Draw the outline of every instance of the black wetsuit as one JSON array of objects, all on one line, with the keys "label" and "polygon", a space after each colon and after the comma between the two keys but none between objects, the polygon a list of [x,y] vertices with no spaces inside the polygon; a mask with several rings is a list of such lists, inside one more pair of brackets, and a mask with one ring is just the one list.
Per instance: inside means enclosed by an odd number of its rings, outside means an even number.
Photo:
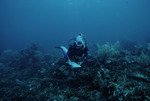
[{"label": "black wetsuit", "polygon": [[[79,47],[75,44],[72,45],[70,45],[68,51],[68,53],[67,53],[70,59],[73,59],[78,62],[81,61],[85,62],[84,61],[86,60],[88,53],[88,49],[86,44],[84,50],[83,47]],[[79,56],[80,58],[81,59],[78,58]]]}]

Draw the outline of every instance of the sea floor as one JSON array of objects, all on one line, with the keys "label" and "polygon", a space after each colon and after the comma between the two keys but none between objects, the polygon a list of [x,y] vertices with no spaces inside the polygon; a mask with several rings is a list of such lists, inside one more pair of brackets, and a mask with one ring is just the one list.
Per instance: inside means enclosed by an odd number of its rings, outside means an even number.
[{"label": "sea floor", "polygon": [[[6,50],[0,54],[0,101],[150,101],[150,51],[145,49],[141,50],[142,49],[137,49],[132,51],[122,50],[117,50],[113,47],[107,47],[108,48],[114,48],[104,53],[101,49],[107,46],[98,46],[99,48],[96,53],[90,53],[86,62],[82,64],[82,68],[73,69],[67,64],[65,59],[44,54],[36,48],[37,47],[33,45],[28,48],[21,51]],[[112,51],[117,51],[113,53]]]}]

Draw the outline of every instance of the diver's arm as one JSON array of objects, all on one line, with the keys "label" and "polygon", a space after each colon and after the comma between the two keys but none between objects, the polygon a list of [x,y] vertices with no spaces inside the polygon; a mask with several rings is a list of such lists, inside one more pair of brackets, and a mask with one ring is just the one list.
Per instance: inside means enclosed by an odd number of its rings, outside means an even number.
[{"label": "diver's arm", "polygon": [[84,57],[81,62],[79,62],[80,65],[86,61],[87,57]]},{"label": "diver's arm", "polygon": [[79,63],[81,64],[87,60],[88,52],[87,46],[86,49],[84,51],[84,56],[81,62]]},{"label": "diver's arm", "polygon": [[87,52],[86,54],[82,61],[83,63],[87,58]]}]

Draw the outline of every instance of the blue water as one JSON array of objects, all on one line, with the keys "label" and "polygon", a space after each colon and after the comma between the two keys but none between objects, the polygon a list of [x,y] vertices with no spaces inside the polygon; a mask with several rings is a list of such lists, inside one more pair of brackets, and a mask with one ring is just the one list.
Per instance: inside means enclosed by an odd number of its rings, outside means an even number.
[{"label": "blue water", "polygon": [[144,42],[148,38],[150,38],[150,0],[0,0],[0,50],[11,48],[12,49],[21,49],[31,42],[35,42],[38,43],[45,49],[51,50],[54,47],[60,45],[66,45],[69,39],[75,37],[78,33],[82,32],[85,38],[87,39],[88,43],[97,43],[114,42],[123,40],[127,40]]}]

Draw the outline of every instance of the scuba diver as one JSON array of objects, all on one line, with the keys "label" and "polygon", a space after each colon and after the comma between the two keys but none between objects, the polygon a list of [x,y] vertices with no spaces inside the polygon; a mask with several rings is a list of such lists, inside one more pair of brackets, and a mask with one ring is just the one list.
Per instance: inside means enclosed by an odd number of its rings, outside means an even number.
[{"label": "scuba diver", "polygon": [[[86,61],[88,54],[88,50],[87,46],[86,41],[83,37],[82,33],[80,33],[77,37],[69,41],[69,42],[71,41],[73,42],[69,45],[69,49],[65,48],[64,46],[56,47],[57,48],[61,49],[63,51],[64,57],[67,61],[68,64],[73,68],[80,68],[83,62],[84,63]],[[71,62],[74,61],[76,62]]]}]

